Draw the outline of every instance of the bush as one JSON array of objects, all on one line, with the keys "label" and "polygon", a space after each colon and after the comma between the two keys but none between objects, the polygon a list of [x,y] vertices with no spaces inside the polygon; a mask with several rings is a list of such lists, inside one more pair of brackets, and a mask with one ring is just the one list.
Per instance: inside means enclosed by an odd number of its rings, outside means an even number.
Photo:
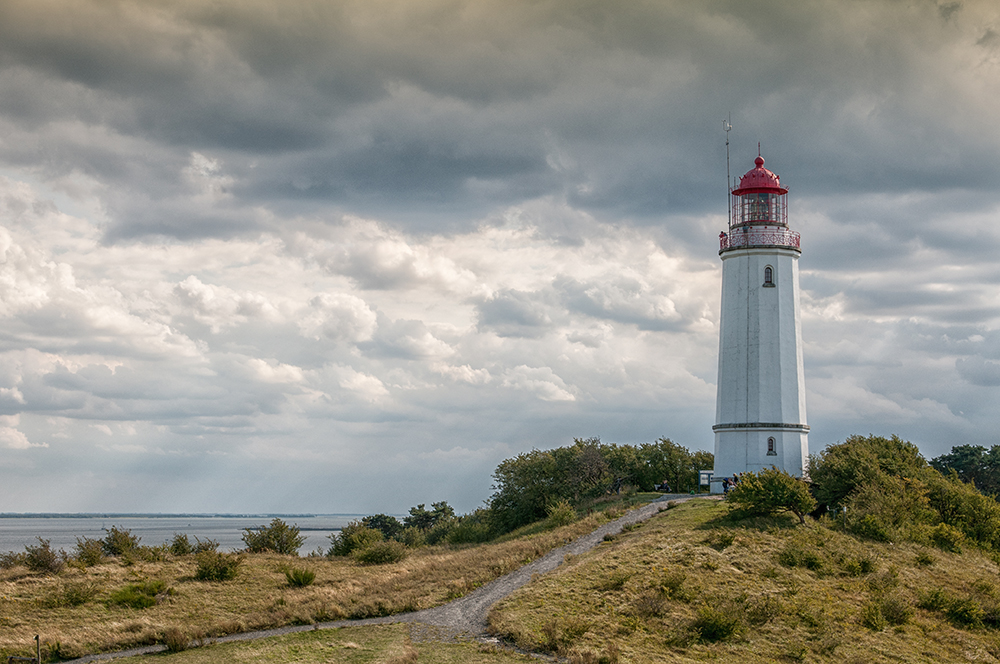
[{"label": "bush", "polygon": [[[164,633],[163,640],[169,652],[180,652],[188,649],[191,644],[191,639],[187,632],[180,628],[176,627],[170,627]],[[188,555],[182,553],[174,555]]]},{"label": "bush", "polygon": [[356,550],[352,552],[352,556],[357,562],[367,565],[375,565],[395,563],[400,562],[406,558],[407,554],[406,547],[401,543],[394,540],[388,541],[379,541],[366,548]]},{"label": "bush", "polygon": [[913,538],[913,524],[926,523],[934,520],[935,516],[929,506],[927,485],[918,479],[898,477],[882,474],[859,485],[844,502],[847,507],[847,529],[856,535],[878,541],[888,541]]},{"label": "bush", "polygon": [[376,530],[382,533],[384,539],[396,539],[403,529],[403,525],[399,520],[392,516],[383,514],[377,514],[363,517],[360,522],[364,527]]},{"label": "bush", "polygon": [[140,537],[132,535],[128,529],[120,528],[116,526],[112,526],[101,543],[103,553],[109,556],[121,556],[135,551],[139,546],[141,539]]},{"label": "bush", "polygon": [[396,539],[408,547],[414,548],[426,545],[426,538],[422,530],[414,526],[404,527]]},{"label": "bush", "polygon": [[957,553],[961,553],[961,544],[965,538],[961,531],[945,523],[941,523],[934,527],[930,532],[930,540],[939,548],[945,551]]},{"label": "bush", "polygon": [[300,535],[300,529],[294,525],[290,526],[278,518],[274,518],[268,526],[260,526],[256,528],[245,528],[242,537],[250,553],[259,553],[268,551],[285,555],[297,555],[298,550],[306,540],[305,536]]},{"label": "bush", "polygon": [[360,521],[352,521],[342,528],[339,534],[330,534],[331,545],[327,553],[327,557],[348,556],[354,551],[365,549],[384,539],[380,531],[365,527]]},{"label": "bush", "polygon": [[886,620],[882,612],[879,602],[875,600],[868,600],[862,607],[859,622],[865,627],[873,631],[878,632],[884,630],[887,624]]},{"label": "bush", "polygon": [[315,579],[315,573],[310,570],[295,568],[290,568],[285,570],[285,576],[289,585],[293,587],[305,587],[311,585]]},{"label": "bush", "polygon": [[490,541],[494,534],[489,520],[490,516],[488,510],[478,509],[472,513],[460,517],[451,522],[445,540],[450,544],[456,545],[461,544],[477,544]]},{"label": "bush", "polygon": [[222,553],[215,551],[204,551],[197,554],[197,568],[195,574],[196,580],[211,581],[226,581],[234,579],[237,575],[239,566],[243,561],[242,557],[235,555]]},{"label": "bush", "polygon": [[169,546],[170,553],[175,556],[183,556],[188,555],[194,552],[194,548],[186,534],[181,534],[175,533]]},{"label": "bush", "polygon": [[104,546],[101,540],[85,537],[78,537],[74,551],[73,558],[86,567],[94,566],[100,564],[104,559]]},{"label": "bush", "polygon": [[725,602],[716,606],[705,604],[698,609],[696,617],[690,627],[699,634],[699,639],[704,642],[716,642],[726,640],[741,633],[746,627],[744,611],[740,605],[734,602]]},{"label": "bush", "polygon": [[51,548],[50,541],[37,536],[38,545],[25,545],[24,563],[30,571],[53,575],[58,574],[64,567],[66,559],[66,553],[61,550],[57,552]]},{"label": "bush", "polygon": [[426,541],[429,545],[434,545],[442,543],[446,541],[451,531],[457,524],[459,520],[452,518],[448,518],[440,520],[424,533]]},{"label": "bush", "polygon": [[843,443],[829,446],[820,454],[810,457],[810,479],[815,497],[819,502],[835,508],[859,486],[883,474],[896,477],[920,477],[929,467],[916,446],[894,435],[890,438],[872,436],[851,436]]},{"label": "bush", "polygon": [[743,518],[755,516],[771,516],[785,512],[792,512],[804,524],[804,516],[815,508],[816,504],[805,483],[782,470],[773,467],[754,473],[744,473],[736,487],[727,494],[727,502],[730,506],[730,513],[735,518]]},{"label": "bush", "polygon": [[549,505],[547,512],[547,518],[548,524],[552,527],[556,527],[568,525],[576,520],[577,516],[576,511],[567,499],[562,499]]},{"label": "bush", "polygon": [[26,554],[9,551],[11,552],[0,553],[0,569],[10,569],[17,566],[26,564],[25,558]]}]

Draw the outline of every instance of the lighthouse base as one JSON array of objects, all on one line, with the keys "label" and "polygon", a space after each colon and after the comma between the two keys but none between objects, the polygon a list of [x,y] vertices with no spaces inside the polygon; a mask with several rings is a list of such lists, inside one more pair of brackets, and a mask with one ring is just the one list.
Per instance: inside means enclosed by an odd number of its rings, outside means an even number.
[{"label": "lighthouse base", "polygon": [[722,424],[714,426],[715,436],[715,460],[711,493],[722,493],[722,480],[744,472],[756,472],[773,466],[796,477],[807,476],[808,436],[809,426],[800,424],[760,423],[743,424]]}]

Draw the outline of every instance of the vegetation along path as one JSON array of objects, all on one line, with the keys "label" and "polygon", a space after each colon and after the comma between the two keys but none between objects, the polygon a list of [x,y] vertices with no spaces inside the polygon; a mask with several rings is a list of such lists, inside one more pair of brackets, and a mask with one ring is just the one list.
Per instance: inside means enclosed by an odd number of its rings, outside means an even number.
[{"label": "vegetation along path", "polygon": [[[357,620],[342,620],[239,633],[205,640],[205,644],[253,640],[303,631],[394,623],[413,623],[416,638],[481,639],[486,637],[487,617],[490,607],[530,581],[534,575],[548,572],[559,566],[567,555],[578,555],[588,551],[603,541],[605,536],[619,534],[627,525],[644,521],[664,510],[668,501],[682,502],[695,497],[685,494],[665,495],[650,503],[631,510],[621,517],[602,526],[564,546],[554,549],[539,559],[489,583],[462,597],[440,606],[409,613]],[[89,655],[70,662],[78,663],[101,661],[166,651],[166,645],[158,644],[111,653]]]}]

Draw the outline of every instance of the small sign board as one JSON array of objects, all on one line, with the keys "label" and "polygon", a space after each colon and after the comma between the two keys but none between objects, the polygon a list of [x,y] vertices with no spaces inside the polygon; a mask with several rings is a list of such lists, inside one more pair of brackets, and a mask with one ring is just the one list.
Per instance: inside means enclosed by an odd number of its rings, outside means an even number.
[{"label": "small sign board", "polygon": [[710,486],[711,482],[713,478],[713,470],[699,470],[699,486]]}]

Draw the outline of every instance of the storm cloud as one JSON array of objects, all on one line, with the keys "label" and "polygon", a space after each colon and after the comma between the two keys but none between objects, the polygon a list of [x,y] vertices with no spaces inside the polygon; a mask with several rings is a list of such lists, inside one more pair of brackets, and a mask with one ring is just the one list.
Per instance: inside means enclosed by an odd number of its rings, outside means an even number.
[{"label": "storm cloud", "polygon": [[732,177],[750,168],[758,149],[789,189],[790,224],[802,233],[801,279],[808,411],[813,452],[854,433],[899,433],[933,457],[958,444],[996,444],[1000,396],[1000,199],[1000,10],[994,2],[876,1],[646,3],[359,0],[355,2],[8,0],[0,8],[0,474],[8,490],[0,511],[74,510],[396,512],[442,498],[467,511],[488,497],[494,465],[512,454],[595,435],[609,442],[639,442],[665,435],[691,448],[712,448],[720,277],[717,237],[726,222],[724,119],[731,117]]}]

